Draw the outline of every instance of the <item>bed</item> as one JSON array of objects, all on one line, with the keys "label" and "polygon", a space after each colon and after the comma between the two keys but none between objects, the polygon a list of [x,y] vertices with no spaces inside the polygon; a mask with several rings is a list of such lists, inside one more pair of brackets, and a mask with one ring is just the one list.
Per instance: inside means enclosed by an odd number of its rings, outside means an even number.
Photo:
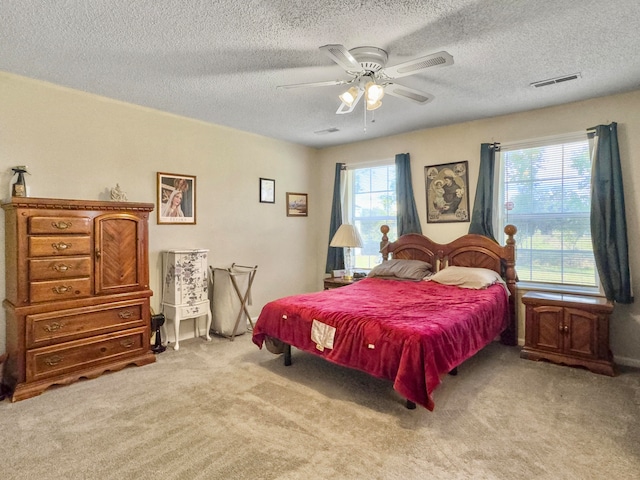
[{"label": "bed", "polygon": [[373,376],[390,380],[395,390],[406,399],[407,409],[418,405],[434,410],[433,392],[446,374],[455,374],[459,365],[499,336],[505,345],[516,345],[516,317],[515,226],[508,225],[505,229],[507,237],[506,245],[502,246],[484,236],[468,234],[446,244],[439,244],[425,236],[417,234],[404,235],[391,243],[387,236],[390,228],[382,226],[381,250],[383,261],[368,277],[343,287],[324,291],[290,296],[266,303],[257,320],[252,335],[253,342],[260,348],[264,346],[273,353],[284,353],[285,366],[291,364],[291,347],[320,356],[339,365],[364,371]]}]

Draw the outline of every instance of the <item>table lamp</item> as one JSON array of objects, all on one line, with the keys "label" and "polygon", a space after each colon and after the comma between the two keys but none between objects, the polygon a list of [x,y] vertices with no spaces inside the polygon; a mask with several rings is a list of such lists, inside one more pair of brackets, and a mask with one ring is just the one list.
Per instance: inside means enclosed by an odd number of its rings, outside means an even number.
[{"label": "table lamp", "polygon": [[362,248],[362,240],[358,232],[354,226],[350,224],[342,224],[337,230],[330,243],[330,247],[341,247],[346,248],[345,261],[345,273],[344,278],[350,281],[353,277],[352,247]]}]

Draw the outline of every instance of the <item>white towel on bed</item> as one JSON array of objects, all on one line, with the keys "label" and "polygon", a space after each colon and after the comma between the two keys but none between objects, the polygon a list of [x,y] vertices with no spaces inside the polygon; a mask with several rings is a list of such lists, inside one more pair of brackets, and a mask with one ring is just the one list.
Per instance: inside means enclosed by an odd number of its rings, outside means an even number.
[{"label": "white towel on bed", "polygon": [[313,319],[311,333],[311,340],[316,343],[316,347],[319,351],[323,351],[326,348],[332,349],[336,330],[336,328]]}]

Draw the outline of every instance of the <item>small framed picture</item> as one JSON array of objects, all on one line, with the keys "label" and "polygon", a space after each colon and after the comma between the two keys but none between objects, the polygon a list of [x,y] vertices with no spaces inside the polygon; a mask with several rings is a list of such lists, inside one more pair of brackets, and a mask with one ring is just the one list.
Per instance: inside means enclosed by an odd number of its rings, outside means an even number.
[{"label": "small framed picture", "polygon": [[196,224],[196,177],[188,175],[157,172],[157,224]]},{"label": "small framed picture", "polygon": [[469,222],[468,173],[468,161],[451,163],[429,166],[425,166],[425,182],[427,202],[427,223]]},{"label": "small framed picture", "polygon": [[275,203],[275,179],[259,178],[259,201],[262,203]]},{"label": "small framed picture", "polygon": [[287,216],[296,217],[304,217],[308,216],[308,195],[304,193],[296,193],[286,192],[286,200]]}]

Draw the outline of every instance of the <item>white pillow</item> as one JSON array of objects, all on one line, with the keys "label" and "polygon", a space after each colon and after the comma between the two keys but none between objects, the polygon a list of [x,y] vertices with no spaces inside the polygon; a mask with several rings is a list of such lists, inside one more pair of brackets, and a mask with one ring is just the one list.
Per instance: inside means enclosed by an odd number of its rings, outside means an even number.
[{"label": "white pillow", "polygon": [[431,264],[420,260],[398,259],[392,259],[375,266],[368,274],[369,277],[382,277],[403,279],[412,280],[422,280],[425,276],[431,272]]},{"label": "white pillow", "polygon": [[438,283],[446,285],[454,285],[462,288],[475,289],[484,289],[495,283],[501,283],[506,286],[506,284],[499,274],[492,270],[484,268],[450,266],[432,275],[429,279]]}]

